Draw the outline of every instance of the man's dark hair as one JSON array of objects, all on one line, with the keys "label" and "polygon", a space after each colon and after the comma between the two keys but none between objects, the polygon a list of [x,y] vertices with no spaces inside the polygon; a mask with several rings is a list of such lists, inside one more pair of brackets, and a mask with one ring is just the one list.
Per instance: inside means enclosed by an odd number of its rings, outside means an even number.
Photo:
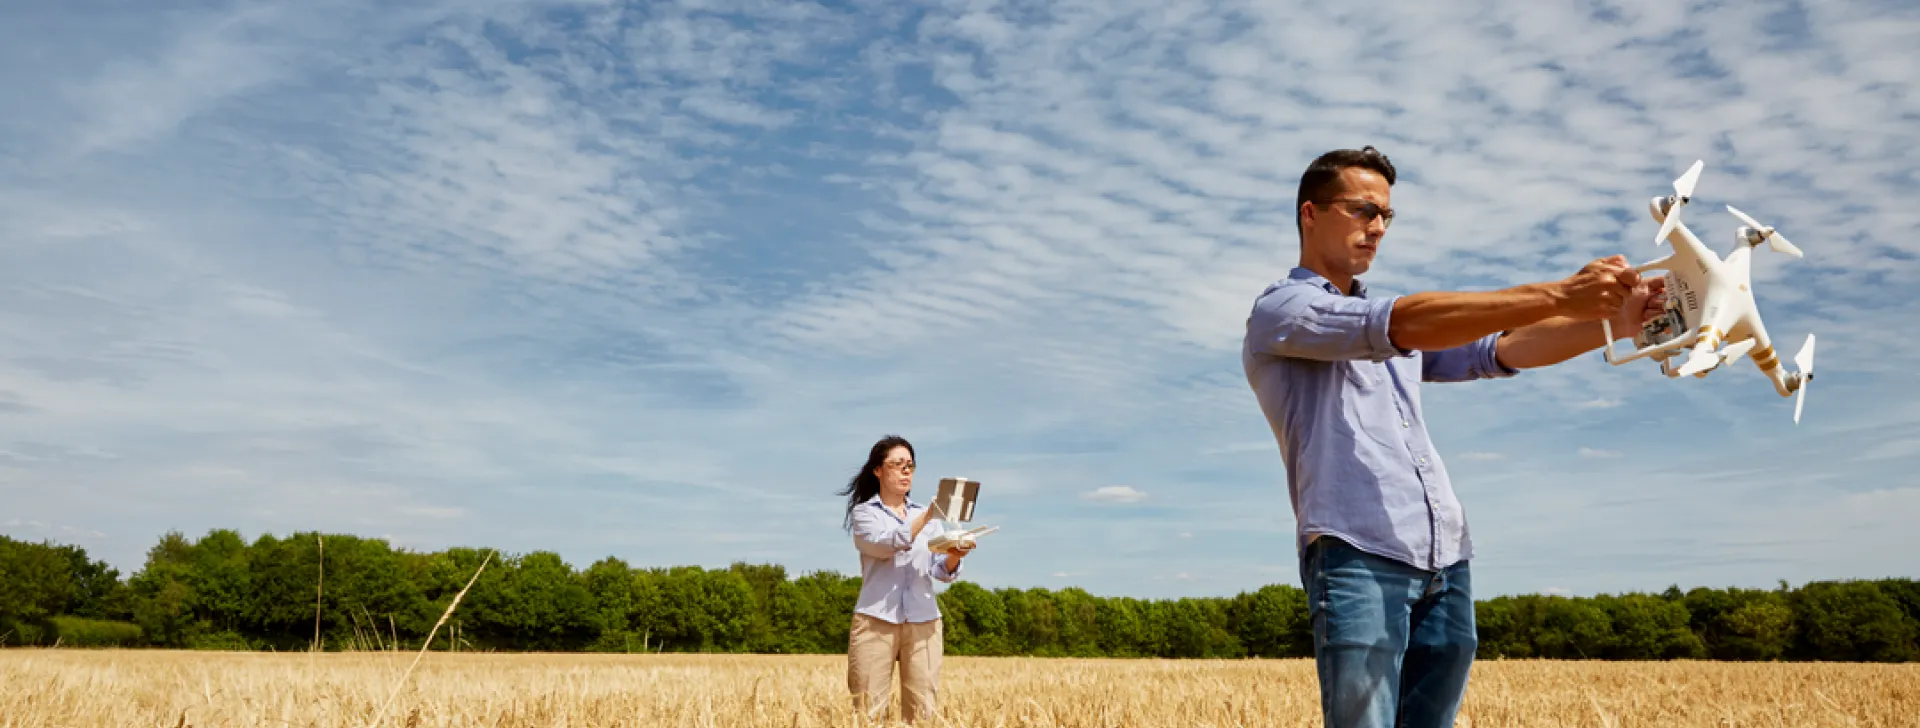
[{"label": "man's dark hair", "polygon": [[1295,206],[1296,228],[1297,233],[1303,233],[1300,208],[1309,201],[1322,201],[1341,192],[1340,175],[1343,169],[1349,167],[1360,167],[1380,173],[1391,187],[1395,183],[1397,176],[1395,169],[1387,157],[1369,144],[1360,150],[1343,149],[1326,152],[1314,160],[1302,174]]}]

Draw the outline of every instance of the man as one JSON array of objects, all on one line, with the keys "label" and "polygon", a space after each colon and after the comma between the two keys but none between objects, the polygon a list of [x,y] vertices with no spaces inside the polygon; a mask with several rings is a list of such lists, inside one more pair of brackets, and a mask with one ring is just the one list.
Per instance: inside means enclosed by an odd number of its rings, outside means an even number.
[{"label": "man", "polygon": [[1525,369],[1552,365],[1599,347],[1605,337],[1600,321],[1611,318],[1616,336],[1630,335],[1663,305],[1663,280],[1643,283],[1621,256],[1594,261],[1566,279],[1484,292],[1425,292],[1399,296],[1371,296],[1357,277],[1369,270],[1393,216],[1389,192],[1397,173],[1385,155],[1370,147],[1325,153],[1302,176],[1296,204],[1299,262],[1286,279],[1271,284],[1254,302],[1242,349],[1245,372],[1282,452],[1294,514],[1302,582],[1307,590],[1324,719],[1329,727],[1450,726],[1459,707],[1477,645],[1469,567],[1472,551],[1465,516],[1424,424],[1419,384],[1510,377]]}]

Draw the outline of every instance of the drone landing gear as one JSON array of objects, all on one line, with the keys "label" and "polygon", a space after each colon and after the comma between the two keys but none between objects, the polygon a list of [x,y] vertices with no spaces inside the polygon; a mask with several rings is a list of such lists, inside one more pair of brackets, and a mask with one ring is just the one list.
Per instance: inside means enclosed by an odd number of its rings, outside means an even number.
[{"label": "drone landing gear", "polygon": [[1692,331],[1666,342],[1635,351],[1625,356],[1617,356],[1615,352],[1613,331],[1609,319],[1602,319],[1605,345],[1602,350],[1605,359],[1610,365],[1618,366],[1645,357],[1656,357],[1662,361],[1673,352],[1692,345],[1698,340],[1699,331]]}]

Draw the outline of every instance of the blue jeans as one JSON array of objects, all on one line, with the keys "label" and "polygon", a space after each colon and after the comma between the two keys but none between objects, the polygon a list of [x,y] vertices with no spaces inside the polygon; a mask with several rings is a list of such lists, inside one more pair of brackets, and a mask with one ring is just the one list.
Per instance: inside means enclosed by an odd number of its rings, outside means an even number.
[{"label": "blue jeans", "polygon": [[1468,565],[1464,561],[1434,573],[1358,550],[1337,538],[1320,536],[1301,554],[1301,574],[1308,598],[1324,722],[1329,728],[1421,728],[1452,726],[1464,694],[1477,643]]}]

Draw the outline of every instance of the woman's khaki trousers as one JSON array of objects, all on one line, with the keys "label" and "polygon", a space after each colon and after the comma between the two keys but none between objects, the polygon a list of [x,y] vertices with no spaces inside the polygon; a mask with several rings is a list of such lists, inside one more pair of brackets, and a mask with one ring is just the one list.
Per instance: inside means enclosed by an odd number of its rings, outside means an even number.
[{"label": "woman's khaki trousers", "polygon": [[936,619],[929,622],[894,624],[856,612],[851,625],[849,645],[848,683],[856,711],[869,719],[884,719],[891,697],[895,662],[899,663],[902,695],[900,718],[908,723],[931,718],[937,708],[938,678],[942,654],[943,634],[942,620]]}]

